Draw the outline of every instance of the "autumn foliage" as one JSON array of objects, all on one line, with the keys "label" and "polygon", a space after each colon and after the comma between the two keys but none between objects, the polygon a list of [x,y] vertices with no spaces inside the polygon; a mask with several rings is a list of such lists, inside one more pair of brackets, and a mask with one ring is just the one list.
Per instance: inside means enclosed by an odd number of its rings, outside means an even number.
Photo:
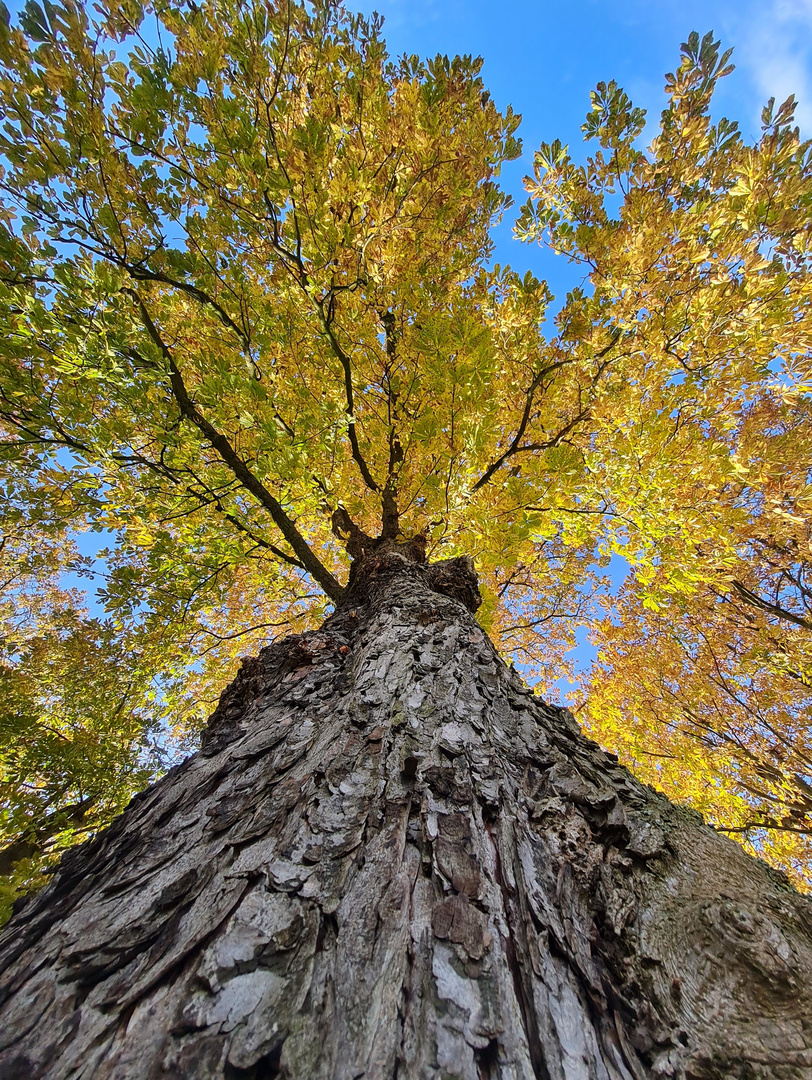
[{"label": "autumn foliage", "polygon": [[[0,702],[2,822],[10,894],[38,878],[59,850],[112,818],[135,789],[185,748],[243,656],[277,635],[315,623],[341,597],[351,556],[385,538],[424,536],[430,558],[472,554],[484,585],[483,625],[543,690],[565,673],[577,626],[590,625],[600,657],[583,682],[579,719],[638,772],[805,883],[812,881],[812,766],[808,714],[812,686],[810,552],[810,220],[812,153],[792,125],[792,102],[765,110],[761,141],[749,146],[733,123],[709,117],[715,83],[731,69],[710,36],[684,45],[656,138],[642,150],[643,115],[612,82],[598,87],[583,131],[600,148],[581,165],[558,142],[540,148],[516,232],[583,263],[589,284],[564,298],[552,334],[542,331],[552,298],[544,282],[491,264],[490,230],[510,205],[496,183],[502,162],[519,154],[518,116],[495,109],[472,58],[389,58],[376,20],[352,16],[331,1],[107,2],[96,8],[29,2],[17,24],[1,20],[0,302],[5,333],[0,358],[3,579]],[[89,616],[64,580],[66,570],[102,575],[103,618]],[[81,557],[76,538],[91,530],[110,537],[102,564]],[[631,567],[618,597],[601,570],[615,553]]]}]

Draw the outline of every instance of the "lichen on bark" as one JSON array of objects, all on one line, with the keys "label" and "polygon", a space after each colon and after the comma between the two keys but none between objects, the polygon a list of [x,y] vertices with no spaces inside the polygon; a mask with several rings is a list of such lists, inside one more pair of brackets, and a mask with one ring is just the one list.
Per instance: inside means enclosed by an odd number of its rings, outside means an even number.
[{"label": "lichen on bark", "polygon": [[0,940],[0,1074],[4,1079],[141,1080],[163,1077],[323,1080],[464,1078],[468,1080],[695,1080],[812,1078],[812,906],[773,872],[632,776],[581,734],[570,712],[541,702],[502,661],[472,615],[479,599],[470,559],[423,566],[392,547],[370,557],[342,606],[319,630],[280,641],[245,663],[205,730],[200,751],[138,797],[110,829],[66,856],[52,884],[14,917]]}]

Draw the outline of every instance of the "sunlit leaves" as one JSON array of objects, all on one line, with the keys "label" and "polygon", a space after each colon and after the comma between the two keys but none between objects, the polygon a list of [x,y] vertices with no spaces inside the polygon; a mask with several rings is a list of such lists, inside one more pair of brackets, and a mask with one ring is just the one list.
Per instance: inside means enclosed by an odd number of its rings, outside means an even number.
[{"label": "sunlit leaves", "polygon": [[812,622],[809,462],[812,458],[810,415],[810,209],[812,202],[812,152],[793,126],[794,99],[765,109],[763,138],[753,147],[744,142],[735,124],[709,116],[713,89],[731,67],[711,35],[689,36],[680,66],[665,82],[669,101],[648,152],[637,147],[641,117],[616,85],[599,86],[584,130],[605,148],[580,167],[561,147],[543,148],[519,226],[524,237],[545,236],[553,246],[585,264],[593,288],[572,293],[558,319],[561,335],[576,355],[597,326],[620,330],[621,337],[592,408],[587,480],[596,497],[611,492],[613,517],[605,519],[612,545],[633,567],[619,601],[593,631],[600,661],[584,684],[587,717],[597,737],[622,753],[642,774],[774,859],[808,887],[812,811],[807,792],[812,773],[808,732]]}]

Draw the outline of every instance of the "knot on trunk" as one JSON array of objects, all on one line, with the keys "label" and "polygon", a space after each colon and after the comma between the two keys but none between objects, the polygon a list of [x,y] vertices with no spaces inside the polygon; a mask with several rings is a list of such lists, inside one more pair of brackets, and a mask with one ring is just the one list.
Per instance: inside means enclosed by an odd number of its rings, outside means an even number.
[{"label": "knot on trunk", "polygon": [[433,591],[449,596],[461,602],[470,612],[475,613],[482,603],[482,599],[478,586],[478,580],[473,559],[469,556],[465,555],[437,562],[426,567],[426,578]]},{"label": "knot on trunk", "polygon": [[418,588],[423,587],[459,601],[473,614],[482,602],[473,560],[468,556],[461,556],[430,564],[425,563],[425,547],[421,536],[414,541],[384,543],[372,552],[354,561],[351,567],[347,590],[341,607],[356,606],[371,600],[373,595],[400,582]]}]

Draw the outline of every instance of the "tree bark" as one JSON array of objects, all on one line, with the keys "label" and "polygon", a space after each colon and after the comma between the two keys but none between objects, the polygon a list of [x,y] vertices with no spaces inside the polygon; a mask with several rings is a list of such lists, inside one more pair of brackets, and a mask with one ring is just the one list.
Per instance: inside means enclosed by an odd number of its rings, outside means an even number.
[{"label": "tree bark", "polygon": [[348,599],[320,630],[278,642],[244,665],[203,733],[202,749],[137,798],[109,830],[66,855],[52,883],[15,915],[0,939],[0,1075],[5,1080],[149,1080],[153,1078],[366,1080],[639,1080],[643,1078],[781,1080],[812,1077],[812,905],[763,864],[645,785],[580,733],[570,713],[543,703],[504,664],[471,614],[478,598],[471,560],[457,559],[427,567],[382,550],[356,575]]}]

